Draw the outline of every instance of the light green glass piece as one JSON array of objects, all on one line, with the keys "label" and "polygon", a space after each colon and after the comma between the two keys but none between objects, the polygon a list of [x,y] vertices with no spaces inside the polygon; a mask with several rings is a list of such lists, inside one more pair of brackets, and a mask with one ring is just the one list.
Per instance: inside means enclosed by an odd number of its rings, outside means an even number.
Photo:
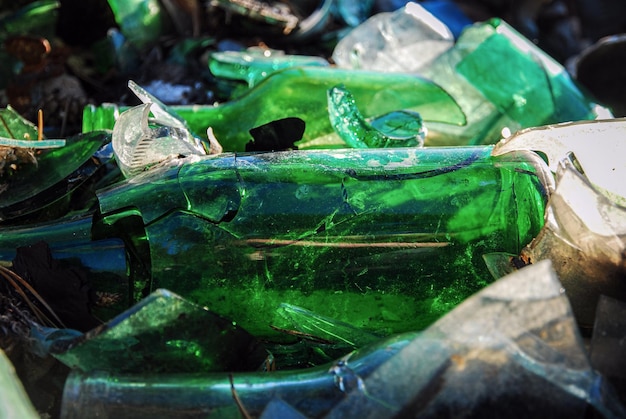
[{"label": "light green glass piece", "polygon": [[68,366],[87,372],[98,370],[121,373],[205,372],[232,371],[255,371],[262,367],[268,355],[261,343],[230,320],[221,317],[166,290],[158,290],[105,324],[83,335],[78,336],[55,329],[47,331],[42,342],[47,345],[51,354]]},{"label": "light green glass piece", "polygon": [[251,48],[244,51],[231,51],[215,52],[211,54],[209,61],[209,68],[215,77],[233,80],[241,80],[246,82],[249,88],[253,87],[270,74],[279,70],[292,67],[313,66],[329,66],[329,62],[322,57],[301,55],[286,54],[282,51],[278,50]]},{"label": "light green glass piece", "polygon": [[159,166],[98,193],[105,224],[109,214],[119,214],[131,205],[141,216],[149,253],[142,256],[151,263],[151,282],[138,288],[167,288],[232,319],[255,335],[278,335],[268,325],[284,327],[284,319],[275,313],[283,302],[375,332],[388,333],[421,329],[484,285],[489,276],[481,255],[496,251],[516,253],[535,236],[542,226],[546,195],[544,163],[533,152],[492,158],[490,146],[465,148],[410,148],[281,152],[184,159]]},{"label": "light green glass piece", "polygon": [[34,407],[17,375],[13,366],[4,351],[0,350],[0,387],[3,389],[0,397],[0,418],[7,418],[37,419],[41,417]]},{"label": "light green glass piece", "polygon": [[504,136],[525,128],[560,122],[595,119],[602,113],[610,117],[610,112],[597,105],[590,96],[583,91],[560,64],[502,20],[493,19],[483,23],[477,23],[465,29],[457,41],[454,47],[445,52],[419,73],[439,84],[455,98],[467,116],[468,123],[466,127],[441,126],[437,124],[429,124],[429,131],[438,133],[429,137],[426,145],[440,145],[494,143]]},{"label": "light green glass piece", "polygon": [[[210,127],[225,151],[244,151],[246,143],[252,140],[249,130],[272,121],[288,117],[299,117],[305,121],[306,127],[302,140],[296,144],[300,149],[313,148],[346,147],[334,132],[328,117],[327,90],[341,83],[352,93],[364,117],[368,118],[378,116],[401,109],[417,111],[424,120],[463,125],[465,116],[454,100],[440,87],[428,80],[413,75],[344,70],[326,67],[301,67],[281,70],[270,75],[238,99],[215,106],[171,106],[170,108],[184,119],[193,132],[204,133]],[[85,132],[97,129],[111,129],[111,115],[116,109],[110,106],[106,109],[89,107],[84,115],[83,128]]]},{"label": "light green glass piece", "polygon": [[25,140],[19,140],[4,138],[0,138],[0,146],[18,147],[39,149],[56,148],[64,146],[66,142],[64,139],[40,140],[41,141]]},{"label": "light green glass piece", "polygon": [[352,148],[369,148],[404,147],[423,146],[426,132],[421,116],[415,112],[398,110],[378,117],[369,122],[365,119],[359,111],[351,93],[341,86],[335,86],[328,91],[328,105],[331,124],[340,137]]},{"label": "light green glass piece", "polygon": [[113,12],[116,21],[129,42],[139,49],[143,48],[156,41],[162,33],[163,28],[162,13],[161,6],[158,0],[107,0]]},{"label": "light green glass piece", "polygon": [[37,140],[38,136],[37,127],[14,110],[10,105],[5,108],[0,109],[0,137],[8,139],[13,139],[23,141]]}]

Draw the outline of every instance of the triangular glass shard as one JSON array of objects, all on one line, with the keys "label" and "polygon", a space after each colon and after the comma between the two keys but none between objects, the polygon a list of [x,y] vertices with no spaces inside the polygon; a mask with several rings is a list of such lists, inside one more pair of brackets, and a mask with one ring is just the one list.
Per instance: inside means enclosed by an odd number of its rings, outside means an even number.
[{"label": "triangular glass shard", "polygon": [[88,371],[99,370],[122,373],[137,373],[241,371],[254,371],[261,367],[268,355],[261,343],[230,320],[217,315],[166,290],[161,289],[154,292],[137,304],[105,324],[77,337],[63,333],[43,335],[43,344],[49,348],[53,356],[72,368]]}]

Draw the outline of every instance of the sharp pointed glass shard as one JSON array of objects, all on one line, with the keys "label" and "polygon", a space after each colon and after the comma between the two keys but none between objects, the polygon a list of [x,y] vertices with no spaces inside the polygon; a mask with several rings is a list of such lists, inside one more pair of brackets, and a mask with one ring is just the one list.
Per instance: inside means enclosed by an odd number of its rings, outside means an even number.
[{"label": "sharp pointed glass shard", "polygon": [[427,130],[419,113],[409,111],[397,110],[367,121],[360,112],[352,94],[342,86],[335,86],[328,91],[328,106],[330,122],[334,130],[351,148],[365,148],[408,147],[423,146]]},{"label": "sharp pointed glass shard", "polygon": [[79,336],[51,330],[44,334],[34,335],[43,337],[41,348],[47,347],[51,354],[69,367],[87,372],[98,370],[121,373],[209,372],[258,370],[263,364],[268,355],[261,343],[230,320],[219,316],[166,290],[157,290],[140,302],[103,325]]},{"label": "sharp pointed glass shard", "polygon": [[[113,130],[113,147],[122,173],[127,177],[133,176],[154,164],[159,163],[169,158],[190,155],[205,155],[210,146],[205,147],[202,141],[192,133],[187,124],[183,119],[160,101],[135,83],[130,80],[129,87],[144,104],[129,109],[121,114]],[[150,118],[150,113],[154,114],[154,118]]]},{"label": "sharp pointed glass shard", "polygon": [[339,41],[333,51],[332,59],[340,68],[364,69],[388,72],[417,72],[454,45],[454,37],[447,27],[419,4],[414,2],[408,2],[405,6],[394,12],[377,13],[354,29]]},{"label": "sharp pointed glass shard", "polygon": [[604,399],[601,389],[609,386],[591,367],[566,297],[561,293],[561,286],[548,260],[503,278],[465,301],[449,314],[419,335],[396,355],[363,380],[361,386],[352,389],[346,398],[333,409],[327,417],[343,417],[358,410],[368,417],[410,416],[415,417],[439,417],[443,415],[492,415],[518,417],[530,414],[565,415],[571,417],[584,417],[589,404],[608,417],[618,417],[624,414],[623,407],[615,397]]},{"label": "sharp pointed glass shard", "polygon": [[601,294],[618,298],[626,294],[624,255],[626,247],[626,209],[616,204],[597,191],[585,176],[578,171],[569,159],[563,159],[557,171],[557,187],[546,210],[546,224],[539,234],[521,253],[523,259],[532,263],[544,259],[551,259],[554,263],[581,327],[590,329],[593,325],[598,299]]}]

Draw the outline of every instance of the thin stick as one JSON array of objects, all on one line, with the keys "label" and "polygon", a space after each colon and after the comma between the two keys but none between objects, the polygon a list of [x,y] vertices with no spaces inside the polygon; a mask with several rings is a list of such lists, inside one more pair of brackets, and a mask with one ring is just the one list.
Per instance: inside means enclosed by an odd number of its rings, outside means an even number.
[{"label": "thin stick", "polygon": [[252,417],[247,411],[243,405],[235,389],[234,385],[233,376],[230,372],[229,377],[231,388],[231,392],[236,403],[240,411],[240,412],[245,419],[252,419]]},{"label": "thin stick", "polygon": [[[30,300],[27,297],[21,288],[14,282],[9,277],[9,276],[24,286],[27,290],[31,292],[36,299],[45,307],[58,323],[61,327],[66,328],[66,327],[54,311],[45,301],[35,289],[26,281],[14,272],[4,267],[0,266],[0,270],[4,275],[12,284],[16,289],[21,296],[27,300],[26,302],[31,306]],[[44,316],[51,325],[55,323],[51,321],[45,316]],[[35,306],[35,310],[40,311],[36,308]]]},{"label": "thin stick", "polygon": [[38,141],[44,140],[43,139],[43,111],[44,110],[40,109],[38,111],[38,120],[37,133],[38,131],[37,137]]}]

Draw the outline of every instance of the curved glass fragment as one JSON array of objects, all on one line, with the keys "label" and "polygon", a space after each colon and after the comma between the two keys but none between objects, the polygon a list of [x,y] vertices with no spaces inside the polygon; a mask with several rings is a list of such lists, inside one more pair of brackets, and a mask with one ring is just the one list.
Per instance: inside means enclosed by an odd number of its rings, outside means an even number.
[{"label": "curved glass fragment", "polygon": [[353,96],[349,91],[342,86],[335,86],[328,91],[328,100],[329,118],[334,129],[338,134],[350,147],[357,148],[414,147],[423,146],[427,131],[419,113],[410,111],[400,110],[391,112],[372,119],[369,123],[359,111]]}]

